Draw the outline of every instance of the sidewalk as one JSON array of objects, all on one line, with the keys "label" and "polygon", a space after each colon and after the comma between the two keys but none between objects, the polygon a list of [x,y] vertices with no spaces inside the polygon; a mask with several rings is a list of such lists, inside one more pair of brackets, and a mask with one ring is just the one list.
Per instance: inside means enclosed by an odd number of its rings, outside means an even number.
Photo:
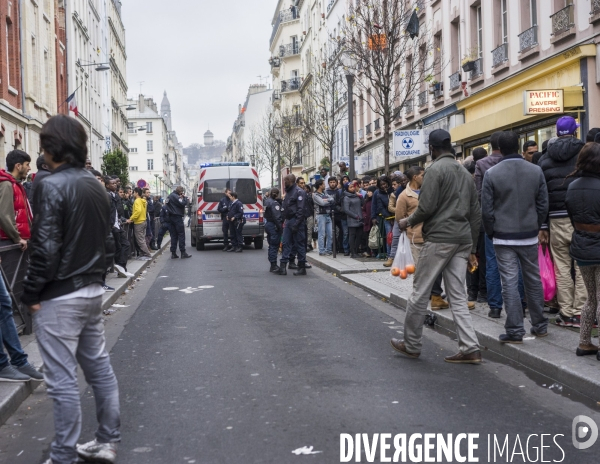
[{"label": "sidewalk", "polygon": [[[38,382],[31,381],[22,383],[10,383],[0,382],[0,425],[4,424],[9,417],[16,411],[21,404],[42,382]],[[126,278],[119,278],[114,274],[107,276],[107,285],[115,288],[115,292],[108,292],[103,295],[103,311],[108,310],[111,306],[145,270],[155,259],[147,261],[130,260],[127,267],[129,272],[135,275],[134,277]],[[42,361],[34,334],[20,336],[21,343],[25,351],[28,355],[29,362],[37,368],[41,369]],[[153,258],[157,257],[170,247],[170,240],[168,236],[161,250],[153,252]]]},{"label": "sidewalk", "polygon": [[[499,343],[498,336],[504,332],[505,312],[500,320],[487,317],[488,305],[478,303],[471,313],[474,326],[483,350],[489,350],[513,362],[518,363],[551,379],[561,385],[565,385],[596,401],[600,401],[600,364],[594,356],[576,357],[575,352],[579,342],[579,331],[575,329],[566,329],[550,323],[548,328],[549,336],[538,340],[527,334],[522,345],[504,345]],[[384,268],[380,262],[362,262],[340,255],[335,259],[320,256],[316,253],[308,253],[307,258],[312,264],[336,275],[346,281],[380,297],[405,310],[407,301],[412,289],[412,276],[404,280],[390,275],[389,268]],[[437,317],[435,328],[454,333],[454,325],[451,310],[434,311]],[[530,321],[525,319],[525,329],[529,335]],[[555,316],[549,316],[552,322]]]}]

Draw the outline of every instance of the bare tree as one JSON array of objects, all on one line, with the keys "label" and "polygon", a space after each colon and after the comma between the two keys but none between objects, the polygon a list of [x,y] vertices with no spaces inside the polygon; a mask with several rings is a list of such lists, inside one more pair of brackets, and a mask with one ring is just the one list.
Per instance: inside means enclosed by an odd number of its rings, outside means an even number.
[{"label": "bare tree", "polygon": [[[351,61],[350,68],[356,76],[355,90],[359,97],[372,111],[383,119],[383,143],[385,163],[384,172],[389,174],[390,154],[390,130],[392,121],[397,117],[400,109],[414,101],[416,94],[425,91],[427,83],[432,82],[440,71],[441,61],[436,50],[435,40],[424,24],[416,25],[417,18],[414,17],[411,25],[412,34],[407,33],[407,27],[414,12],[412,0],[361,0],[355,8],[351,11],[343,28],[343,40],[345,49]],[[419,35],[414,37],[415,25]]]},{"label": "bare tree", "polygon": [[287,166],[291,169],[293,166],[301,163],[302,131],[302,114],[299,106],[283,106],[273,120],[274,124],[275,138],[279,140],[281,155],[282,166]]},{"label": "bare tree", "polygon": [[310,73],[308,77],[310,81],[305,87],[302,93],[302,119],[305,137],[313,137],[323,148],[329,158],[329,164],[333,165],[333,153],[336,141],[336,133],[346,116],[345,112],[339,109],[347,99],[347,93],[340,56],[342,49],[338,41],[328,41],[318,54],[311,57],[310,62]]},{"label": "bare tree", "polygon": [[275,129],[276,122],[271,113],[267,111],[258,124],[251,129],[255,134],[257,147],[256,160],[256,164],[258,172],[267,171],[270,173],[272,187],[274,184],[274,180],[278,162],[278,150]]}]

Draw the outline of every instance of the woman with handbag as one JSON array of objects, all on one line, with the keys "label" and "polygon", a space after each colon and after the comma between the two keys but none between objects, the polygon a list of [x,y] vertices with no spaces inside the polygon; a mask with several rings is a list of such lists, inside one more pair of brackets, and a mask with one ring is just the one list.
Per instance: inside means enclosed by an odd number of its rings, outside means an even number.
[{"label": "woman with handbag", "polygon": [[373,257],[373,250],[369,246],[368,242],[371,229],[372,225],[370,218],[371,218],[371,212],[373,195],[376,190],[376,186],[368,186],[366,189],[366,197],[363,204],[362,208],[363,216],[363,237],[362,244],[364,252],[363,251],[363,256],[368,257]]},{"label": "woman with handbag", "polygon": [[575,171],[572,175],[578,178],[569,185],[566,196],[566,208],[574,228],[570,249],[570,254],[580,268],[583,280],[587,290],[588,297],[581,313],[580,342],[576,350],[576,356],[595,355],[600,362],[600,354],[598,346],[593,345],[591,338],[592,329],[597,325],[600,318],[600,144],[591,142],[585,145],[579,153]]}]

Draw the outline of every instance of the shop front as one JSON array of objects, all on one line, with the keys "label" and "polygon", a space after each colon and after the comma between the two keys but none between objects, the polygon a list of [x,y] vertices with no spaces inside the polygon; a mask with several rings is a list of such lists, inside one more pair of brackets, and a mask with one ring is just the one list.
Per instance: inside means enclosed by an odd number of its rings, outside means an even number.
[{"label": "shop front", "polygon": [[[596,55],[596,45],[581,45],[550,59],[535,65],[520,73],[485,89],[457,103],[457,109],[464,112],[464,124],[456,126],[450,130],[453,141],[465,157],[470,155],[474,148],[483,147],[490,151],[489,138],[492,133],[499,130],[512,130],[519,134],[521,145],[527,140],[535,140],[540,150],[543,142],[556,136],[555,123],[561,116],[571,115],[582,125],[578,137],[585,138],[589,125],[587,85],[588,79],[587,58]],[[530,101],[534,97],[540,97],[540,101]]]}]

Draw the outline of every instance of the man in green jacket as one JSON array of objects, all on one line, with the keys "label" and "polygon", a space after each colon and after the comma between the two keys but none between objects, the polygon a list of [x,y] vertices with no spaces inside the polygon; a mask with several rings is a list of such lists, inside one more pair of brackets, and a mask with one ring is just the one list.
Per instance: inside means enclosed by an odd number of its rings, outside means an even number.
[{"label": "man in green jacket", "polygon": [[477,364],[481,362],[481,353],[468,308],[465,284],[467,265],[476,266],[477,260],[475,255],[481,220],[481,213],[476,189],[472,177],[462,165],[456,162],[453,155],[450,134],[446,131],[438,129],[430,133],[429,140],[429,150],[434,162],[426,171],[420,192],[418,209],[410,216],[398,222],[401,230],[423,223],[424,241],[414,279],[413,291],[408,301],[404,330],[404,341],[392,339],[391,343],[394,349],[409,357],[418,358],[422,347],[422,334],[430,293],[436,277],[443,271],[445,289],[456,326],[460,353],[445,358],[445,362]]}]

